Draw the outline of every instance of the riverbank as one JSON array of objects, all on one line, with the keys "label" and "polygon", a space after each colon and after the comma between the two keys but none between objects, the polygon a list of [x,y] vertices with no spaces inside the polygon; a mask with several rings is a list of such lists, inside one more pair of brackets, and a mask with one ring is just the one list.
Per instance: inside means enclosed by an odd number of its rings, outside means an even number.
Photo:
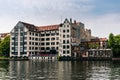
[{"label": "riverbank", "polygon": [[[59,58],[58,61],[106,61],[110,60],[115,61],[116,60],[120,61],[120,58],[78,58],[80,59],[76,58],[78,59],[74,58]],[[22,61],[26,60],[30,60],[27,58],[16,58],[12,59],[14,58],[4,57],[0,57],[0,61],[1,59],[2,61],[5,60],[13,60],[17,61],[17,60],[19,61],[24,60]],[[38,60],[40,59],[35,59]]]},{"label": "riverbank", "polygon": [[9,60],[11,58],[7,57],[2,57],[4,56],[0,57],[0,60]]}]

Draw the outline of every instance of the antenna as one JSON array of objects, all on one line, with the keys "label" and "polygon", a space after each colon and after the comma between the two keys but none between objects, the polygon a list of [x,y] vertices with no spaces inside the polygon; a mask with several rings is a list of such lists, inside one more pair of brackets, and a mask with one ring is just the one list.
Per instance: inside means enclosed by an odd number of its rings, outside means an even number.
[{"label": "antenna", "polygon": [[62,22],[62,15],[61,17],[61,24]]}]

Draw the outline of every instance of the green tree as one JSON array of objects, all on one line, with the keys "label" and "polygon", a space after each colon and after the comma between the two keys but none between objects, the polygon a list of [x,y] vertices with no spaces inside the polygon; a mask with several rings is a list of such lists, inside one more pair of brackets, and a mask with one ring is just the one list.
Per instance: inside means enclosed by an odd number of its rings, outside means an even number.
[{"label": "green tree", "polygon": [[114,34],[112,33],[111,33],[109,35],[108,45],[111,49],[114,45],[114,40],[115,42],[114,38]]},{"label": "green tree", "polygon": [[112,49],[113,53],[113,57],[120,57],[120,35],[116,35],[115,37],[112,33],[110,33],[108,43],[110,48]]},{"label": "green tree", "polygon": [[1,42],[1,37],[0,39],[0,44]]},{"label": "green tree", "polygon": [[1,41],[0,46],[0,55],[3,56],[9,57],[10,47],[10,36],[6,36],[4,40]]}]

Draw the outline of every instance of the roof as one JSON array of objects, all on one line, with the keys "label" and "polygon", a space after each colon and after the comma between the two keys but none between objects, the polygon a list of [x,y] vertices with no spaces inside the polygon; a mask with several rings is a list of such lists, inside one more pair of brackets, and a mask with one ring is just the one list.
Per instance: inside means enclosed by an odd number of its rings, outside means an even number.
[{"label": "roof", "polygon": [[25,26],[27,26],[25,27],[29,29],[29,31],[42,31],[51,30],[55,30],[59,29],[59,25],[54,25],[42,26],[35,26],[35,25],[23,22],[20,22]]},{"label": "roof", "polygon": [[107,38],[100,38],[100,41],[107,41]]},{"label": "roof", "polygon": [[30,30],[28,31],[38,31],[37,26],[35,26],[32,24],[27,23],[23,22],[20,22],[28,29]]},{"label": "roof", "polygon": [[7,36],[9,33],[0,33],[0,37],[4,37],[3,38]]},{"label": "roof", "polygon": [[41,26],[37,27],[39,31],[44,31],[51,30],[55,30],[59,29],[59,25],[49,25],[47,26]]}]

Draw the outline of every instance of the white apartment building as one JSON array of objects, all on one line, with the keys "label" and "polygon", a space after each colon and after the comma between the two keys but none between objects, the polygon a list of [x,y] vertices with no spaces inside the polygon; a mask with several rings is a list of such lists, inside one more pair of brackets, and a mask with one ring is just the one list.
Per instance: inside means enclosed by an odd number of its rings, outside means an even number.
[{"label": "white apartment building", "polygon": [[58,25],[39,26],[34,26],[36,25],[26,23],[24,22],[19,21],[13,29],[11,30],[10,35],[11,35],[10,40],[10,57],[15,57],[13,56],[22,57],[27,56],[25,57],[34,56],[67,56],[71,57],[72,52],[71,47],[74,44],[80,44],[81,39],[85,38],[88,39],[91,37],[91,31],[89,35],[87,30],[88,37],[81,37],[83,36],[86,30],[84,29],[82,31],[84,32],[82,35],[81,32],[81,27],[84,28],[84,25],[83,23],[77,22],[75,20],[73,24],[72,19],[70,19],[70,22],[68,19],[64,19],[66,20],[62,23]]}]

